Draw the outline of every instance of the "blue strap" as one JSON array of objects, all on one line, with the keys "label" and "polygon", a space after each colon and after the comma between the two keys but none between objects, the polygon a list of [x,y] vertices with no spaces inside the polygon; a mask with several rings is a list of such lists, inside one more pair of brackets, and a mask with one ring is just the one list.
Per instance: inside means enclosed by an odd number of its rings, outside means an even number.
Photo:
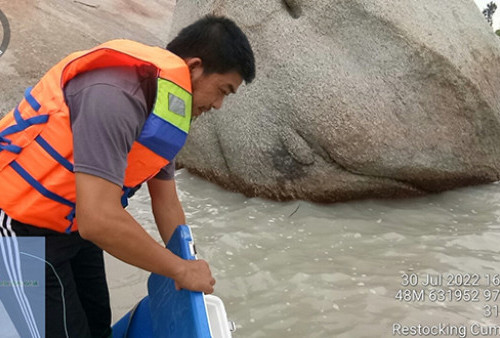
[{"label": "blue strap", "polygon": [[49,118],[49,115],[47,114],[43,114],[45,115],[39,115],[29,118],[25,120],[28,124],[29,126],[37,124],[42,124],[47,122]]},{"label": "blue strap", "polygon": [[35,140],[47,153],[69,171],[73,173],[73,164],[55,150],[43,137],[39,136],[37,136]]},{"label": "blue strap", "polygon": [[128,201],[129,193],[131,192],[132,188],[128,187],[122,187],[123,193],[121,197],[121,203],[124,209],[125,208],[128,206]]},{"label": "blue strap", "polygon": [[[39,115],[27,119],[23,119],[19,110],[17,106],[14,110],[14,116],[16,124],[10,126],[6,128],[0,132],[0,151],[6,150],[18,154],[21,152],[22,148],[16,145],[12,145],[10,140],[4,137],[24,130],[33,125],[38,124],[42,124],[47,122],[49,118],[49,114]],[[25,90],[25,99],[34,110],[37,111],[39,110],[41,106],[37,100],[31,95],[31,86]],[[7,143],[3,145],[1,143]]]},{"label": "blue strap", "polygon": [[0,133],[0,137],[3,137],[12,134],[16,133],[22,130],[19,125],[15,124],[8,127],[1,132]]},{"label": "blue strap", "polygon": [[134,187],[125,187],[125,186],[122,188],[123,192],[121,199],[121,203],[124,208],[126,208],[128,205],[128,199],[132,197],[141,187],[142,185],[140,184]]},{"label": "blue strap", "polygon": [[18,107],[17,106],[14,110],[14,115],[16,123],[16,124],[13,125],[3,130],[0,134],[0,136],[4,136],[19,132],[29,127],[28,123],[23,119],[18,109]]},{"label": "blue strap", "polygon": [[15,108],[14,114],[17,124],[8,127],[0,132],[0,143],[7,143],[7,145],[0,144],[0,151],[5,150],[18,154],[21,152],[22,148],[16,145],[12,145],[10,140],[5,137],[5,136],[22,131],[32,125],[36,124],[47,123],[49,116],[47,115],[42,115],[33,117],[25,120],[21,116],[17,107]]},{"label": "blue strap", "polygon": [[23,130],[31,126],[31,125],[38,124],[46,123],[48,120],[49,116],[48,114],[40,115],[35,116],[27,119],[23,119],[18,109],[18,107],[17,106],[14,112],[14,116],[17,124],[23,129],[20,130]]},{"label": "blue strap", "polygon": [[[18,146],[10,144],[12,143],[11,140],[8,139],[1,136],[0,137],[0,151],[5,150],[18,154],[21,152],[22,148]],[[1,143],[7,143],[3,145]]]},{"label": "blue strap", "polygon": [[125,208],[128,206],[128,194],[131,189],[132,188],[124,187],[122,188],[123,192],[123,193],[121,197],[121,203],[124,209]]},{"label": "blue strap", "polygon": [[75,208],[75,203],[72,202],[52,192],[47,189],[41,184],[23,168],[15,161],[11,161],[10,165],[21,177],[41,194],[46,197],[60,203],[70,207]]},{"label": "blue strap", "polygon": [[[24,120],[19,111],[19,106],[17,106],[14,111],[14,116],[16,124],[11,126],[0,132],[0,137],[12,134],[23,130],[27,128],[32,125],[37,124],[46,123],[49,117],[47,114],[43,115],[38,115]],[[31,88],[33,87],[28,87],[25,91],[24,95],[26,100],[33,110],[37,112],[41,107],[40,103],[31,95]]]},{"label": "blue strap", "polygon": [[70,234],[73,226],[73,222],[76,215],[76,207],[73,207],[71,211],[65,218],[69,221],[70,221],[70,225],[65,229],[65,233]]},{"label": "blue strap", "polygon": [[19,108],[18,105],[15,109],[14,114],[15,120],[19,129],[19,130],[23,130],[29,127],[29,125],[26,120],[23,119],[18,108]]},{"label": "blue strap", "polygon": [[45,123],[49,120],[49,115],[40,115],[32,117],[27,119],[23,119],[17,106],[14,111],[14,116],[17,124],[9,126],[0,133],[0,137],[5,136],[22,131],[27,128],[35,124],[40,124]]},{"label": "blue strap", "polygon": [[25,99],[29,104],[32,108],[34,110],[38,112],[41,106],[40,104],[31,94],[32,87],[27,87],[24,93],[24,97]]}]

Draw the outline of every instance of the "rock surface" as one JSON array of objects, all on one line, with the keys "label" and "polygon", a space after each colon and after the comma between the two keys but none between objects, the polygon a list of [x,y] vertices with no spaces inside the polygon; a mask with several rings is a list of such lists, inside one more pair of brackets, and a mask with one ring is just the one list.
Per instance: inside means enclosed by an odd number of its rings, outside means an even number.
[{"label": "rock surface", "polygon": [[126,38],[152,45],[165,46],[171,22],[172,13],[175,6],[175,0],[148,0],[147,6],[140,0],[46,0],[41,1],[29,0],[0,0],[0,10],[8,17],[11,33],[10,43],[5,53],[0,58],[0,115],[5,114],[15,106],[21,98],[25,88],[35,84],[48,69],[71,52],[87,49],[111,39]]},{"label": "rock surface", "polygon": [[500,44],[472,0],[443,1],[307,0],[259,0],[253,1],[221,0],[177,0],[172,34],[201,16],[209,13],[228,16],[236,21],[247,34],[256,54],[257,79],[228,100],[220,111],[207,113],[196,121],[178,161],[192,172],[230,189],[247,195],[281,199],[302,199],[330,202],[369,197],[395,197],[410,196],[498,180],[500,167]]}]

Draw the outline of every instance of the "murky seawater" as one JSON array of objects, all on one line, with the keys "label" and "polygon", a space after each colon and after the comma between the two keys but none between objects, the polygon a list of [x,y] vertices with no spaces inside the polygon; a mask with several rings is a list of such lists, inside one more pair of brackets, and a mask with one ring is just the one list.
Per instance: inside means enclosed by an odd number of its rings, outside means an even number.
[{"label": "murky seawater", "polygon": [[[392,337],[394,325],[437,327],[440,323],[449,329],[466,326],[469,337],[479,330],[477,324],[471,329],[471,324],[480,323],[486,331],[489,325],[500,325],[500,289],[500,261],[500,185],[494,184],[457,190],[427,197],[395,201],[377,200],[321,205],[300,201],[279,203],[228,192],[180,170],[176,176],[179,193],[196,240],[199,257],[207,260],[217,281],[215,294],[224,300],[229,317],[237,323],[238,328],[233,337]],[[115,321],[146,293],[145,280],[149,274],[133,269],[126,269],[116,260],[107,260]],[[159,239],[149,208],[146,188],[133,199],[129,210],[155,238]],[[429,275],[437,285],[439,275],[443,284],[429,287],[422,286]],[[413,286],[404,287],[403,273],[411,275]],[[440,331],[441,335],[427,336],[459,336],[451,331]],[[447,286],[451,273],[459,286]],[[401,296],[407,300],[396,300],[398,290],[404,290]]]}]

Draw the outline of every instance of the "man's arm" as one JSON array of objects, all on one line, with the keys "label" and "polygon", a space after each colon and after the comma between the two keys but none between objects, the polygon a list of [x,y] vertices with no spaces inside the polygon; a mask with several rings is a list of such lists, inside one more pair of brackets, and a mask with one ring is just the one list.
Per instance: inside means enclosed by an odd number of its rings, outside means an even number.
[{"label": "man's arm", "polygon": [[123,209],[120,202],[122,191],[118,185],[97,176],[76,172],[76,179],[77,206],[76,214],[80,235],[84,238],[93,242],[104,250],[121,260],[143,269],[169,277],[175,280],[177,287],[212,294],[215,281],[206,262],[202,260],[191,261],[183,260],[156,242],[134,219],[128,212]]},{"label": "man's arm", "polygon": [[161,236],[165,244],[167,243],[178,225],[186,224],[185,215],[177,194],[175,181],[174,179],[166,180],[155,178],[148,181],[148,187],[151,198],[152,208],[156,223]]}]

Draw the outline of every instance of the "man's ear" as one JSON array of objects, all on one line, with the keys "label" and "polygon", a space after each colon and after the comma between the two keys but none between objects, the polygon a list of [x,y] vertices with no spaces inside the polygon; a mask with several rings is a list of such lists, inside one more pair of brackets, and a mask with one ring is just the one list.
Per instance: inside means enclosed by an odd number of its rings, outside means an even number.
[{"label": "man's ear", "polygon": [[188,66],[191,76],[192,81],[196,80],[198,78],[202,75],[204,70],[203,65],[201,58],[195,57],[193,58],[189,58],[185,59],[185,61]]}]

